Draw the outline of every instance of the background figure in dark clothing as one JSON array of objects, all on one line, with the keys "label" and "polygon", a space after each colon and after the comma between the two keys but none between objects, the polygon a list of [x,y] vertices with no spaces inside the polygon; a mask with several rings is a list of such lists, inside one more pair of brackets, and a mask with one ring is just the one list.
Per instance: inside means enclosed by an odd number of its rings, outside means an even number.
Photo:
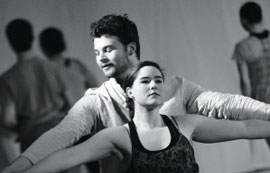
[{"label": "background figure in dark clothing", "polygon": [[[67,98],[65,95],[66,89],[59,75],[60,74],[56,65],[50,62],[37,57],[32,50],[32,44],[34,39],[32,26],[26,19],[16,19],[7,24],[6,30],[6,35],[9,43],[17,58],[17,62],[9,69],[0,76],[0,127],[17,135],[17,141],[20,145],[20,152],[22,152],[35,140],[43,133],[56,125],[64,116],[67,111]],[[12,145],[16,142],[11,140],[6,135],[1,136],[1,141],[6,145]],[[5,151],[4,155],[9,155],[15,148],[10,147],[10,149]]]},{"label": "background figure in dark clothing", "polygon": [[[241,6],[239,13],[240,17],[240,21],[244,30],[249,34],[248,36],[237,43],[234,51],[233,58],[236,62],[240,78],[240,83],[242,94],[266,103],[270,103],[270,47],[270,43],[269,30],[265,26],[263,19],[263,14],[260,5],[254,2],[247,2]],[[269,138],[267,139],[268,147],[270,144]]]},{"label": "background figure in dark clothing", "polygon": [[96,85],[95,79],[91,73],[87,69],[78,59],[68,57],[65,53],[66,49],[66,45],[65,41],[64,36],[60,29],[53,27],[48,27],[41,32],[39,38],[40,46],[43,52],[48,59],[56,63],[57,63],[58,67],[62,70],[62,77],[65,83],[65,86],[68,87],[70,93],[66,94],[70,96],[70,100],[73,100],[71,104],[72,105],[80,98],[81,98],[86,90],[91,87],[95,87]]}]

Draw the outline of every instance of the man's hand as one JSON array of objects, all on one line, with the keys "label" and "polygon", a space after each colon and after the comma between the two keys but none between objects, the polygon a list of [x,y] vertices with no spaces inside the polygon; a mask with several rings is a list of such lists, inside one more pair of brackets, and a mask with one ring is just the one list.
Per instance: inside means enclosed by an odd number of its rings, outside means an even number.
[{"label": "man's hand", "polygon": [[18,156],[20,157],[16,158],[12,164],[4,169],[4,170],[0,172],[2,173],[17,173],[21,172],[26,169],[32,166],[32,164],[30,160],[23,156]]},{"label": "man's hand", "polygon": [[11,167],[7,167],[3,170],[1,170],[1,173],[14,173],[14,171],[12,171]]}]

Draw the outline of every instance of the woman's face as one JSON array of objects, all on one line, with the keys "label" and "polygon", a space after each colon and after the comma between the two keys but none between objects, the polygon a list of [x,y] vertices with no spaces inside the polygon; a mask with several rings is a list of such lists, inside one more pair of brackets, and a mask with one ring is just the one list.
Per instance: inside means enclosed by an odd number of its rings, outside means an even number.
[{"label": "woman's face", "polygon": [[162,98],[164,81],[161,72],[156,67],[150,66],[144,66],[139,70],[131,88],[128,88],[127,91],[128,95],[134,100],[134,102],[145,107],[150,108],[155,108],[159,106],[163,103]]}]

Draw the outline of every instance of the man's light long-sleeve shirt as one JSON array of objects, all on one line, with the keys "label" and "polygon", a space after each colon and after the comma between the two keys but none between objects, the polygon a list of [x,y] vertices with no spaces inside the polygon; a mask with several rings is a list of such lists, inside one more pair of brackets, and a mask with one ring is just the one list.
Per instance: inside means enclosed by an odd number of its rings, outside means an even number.
[{"label": "man's light long-sleeve shirt", "polygon": [[[48,155],[58,150],[71,146],[83,136],[85,135],[92,134],[91,135],[104,128],[122,125],[126,123],[130,120],[129,111],[126,104],[127,97],[124,91],[116,81],[116,80],[112,78],[105,82],[97,89],[89,89],[85,94],[70,110],[64,120],[54,128],[44,134],[25,151],[22,155],[31,160],[34,164]],[[168,115],[184,115],[187,113],[195,113],[207,116],[215,116],[220,115],[229,119],[240,119],[255,118],[269,120],[270,106],[261,102],[256,101],[247,97],[208,91],[196,84],[181,77],[172,76],[165,79],[165,90],[164,103],[160,109],[160,113]]]}]

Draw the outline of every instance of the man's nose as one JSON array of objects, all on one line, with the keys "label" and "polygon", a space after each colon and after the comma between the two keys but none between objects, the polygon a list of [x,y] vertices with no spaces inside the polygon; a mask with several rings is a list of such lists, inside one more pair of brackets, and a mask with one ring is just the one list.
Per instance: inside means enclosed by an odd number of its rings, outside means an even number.
[{"label": "man's nose", "polygon": [[104,62],[108,59],[107,58],[105,54],[104,53],[100,53],[98,56],[99,61]]}]

